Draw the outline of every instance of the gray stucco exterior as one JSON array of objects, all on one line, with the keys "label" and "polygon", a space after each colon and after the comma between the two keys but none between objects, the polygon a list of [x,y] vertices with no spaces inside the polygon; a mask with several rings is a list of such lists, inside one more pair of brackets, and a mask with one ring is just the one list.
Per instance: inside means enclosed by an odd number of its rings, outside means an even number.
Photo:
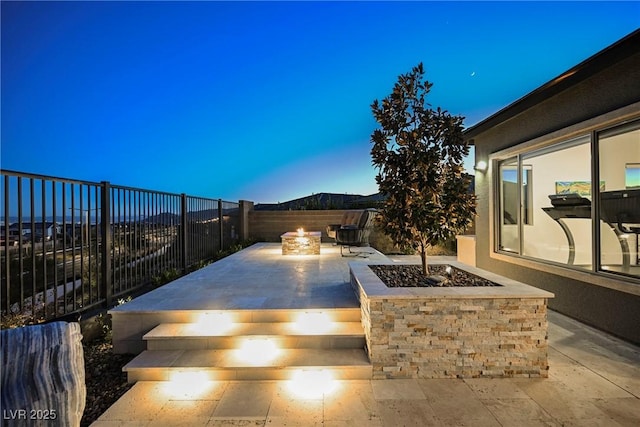
[{"label": "gray stucco exterior", "polygon": [[549,302],[550,308],[635,343],[640,343],[640,281],[633,277],[615,277],[572,269],[522,257],[500,254],[495,249],[494,216],[493,207],[495,195],[496,153],[516,152],[524,148],[541,146],[577,135],[593,132],[623,123],[640,119],[640,30],[638,30],[485,120],[467,130],[464,137],[475,145],[476,163],[484,159],[490,166],[486,172],[476,172],[475,190],[478,200],[476,224],[476,266],[554,293],[556,297]]}]

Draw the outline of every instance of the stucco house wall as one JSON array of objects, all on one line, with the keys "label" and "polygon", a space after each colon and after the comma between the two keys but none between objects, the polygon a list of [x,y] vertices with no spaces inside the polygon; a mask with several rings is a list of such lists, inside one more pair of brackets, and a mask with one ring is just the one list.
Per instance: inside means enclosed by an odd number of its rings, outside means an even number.
[{"label": "stucco house wall", "polygon": [[475,145],[476,164],[483,159],[490,165],[486,172],[477,171],[475,187],[478,200],[476,226],[476,266],[554,293],[556,297],[549,302],[550,308],[635,343],[640,343],[640,281],[632,277],[610,277],[514,256],[504,255],[495,251],[494,210],[496,163],[491,161],[494,153],[540,146],[640,118],[640,30],[599,53],[466,131],[464,136]]}]

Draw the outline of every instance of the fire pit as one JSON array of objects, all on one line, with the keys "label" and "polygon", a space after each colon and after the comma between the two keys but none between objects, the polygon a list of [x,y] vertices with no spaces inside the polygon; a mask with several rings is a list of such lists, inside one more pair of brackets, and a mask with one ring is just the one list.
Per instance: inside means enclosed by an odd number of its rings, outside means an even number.
[{"label": "fire pit", "polygon": [[321,232],[317,231],[306,232],[302,229],[299,229],[295,232],[288,232],[281,235],[282,247],[282,255],[320,255],[320,250]]}]

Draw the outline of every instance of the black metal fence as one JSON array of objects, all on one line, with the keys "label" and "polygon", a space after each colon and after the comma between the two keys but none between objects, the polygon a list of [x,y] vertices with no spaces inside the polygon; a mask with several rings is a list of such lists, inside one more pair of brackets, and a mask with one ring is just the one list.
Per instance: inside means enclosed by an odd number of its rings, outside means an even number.
[{"label": "black metal fence", "polygon": [[49,320],[100,307],[111,307],[116,299],[164,278],[175,277],[202,263],[214,258],[216,254],[237,242],[239,226],[239,205],[232,202],[112,185],[108,182],[99,183],[2,170],[0,209],[2,220],[0,228],[1,310],[3,315],[17,314],[31,318],[35,321]]}]

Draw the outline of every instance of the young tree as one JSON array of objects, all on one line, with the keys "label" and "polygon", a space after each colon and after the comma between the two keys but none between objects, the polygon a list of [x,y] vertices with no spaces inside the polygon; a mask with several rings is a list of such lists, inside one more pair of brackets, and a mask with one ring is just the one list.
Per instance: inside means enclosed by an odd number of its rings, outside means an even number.
[{"label": "young tree", "polygon": [[376,179],[380,192],[387,196],[378,218],[380,225],[396,244],[411,247],[420,252],[423,274],[429,274],[426,258],[427,248],[445,240],[464,230],[471,222],[475,213],[475,195],[469,192],[471,177],[463,173],[463,159],[469,152],[469,147],[462,136],[462,116],[453,116],[439,107],[435,110],[424,100],[433,85],[424,79],[424,70],[421,62],[406,74],[400,75],[391,94],[381,101],[375,100],[371,106],[373,114],[380,127],[371,134],[373,146],[371,152],[373,165],[379,170]]}]

